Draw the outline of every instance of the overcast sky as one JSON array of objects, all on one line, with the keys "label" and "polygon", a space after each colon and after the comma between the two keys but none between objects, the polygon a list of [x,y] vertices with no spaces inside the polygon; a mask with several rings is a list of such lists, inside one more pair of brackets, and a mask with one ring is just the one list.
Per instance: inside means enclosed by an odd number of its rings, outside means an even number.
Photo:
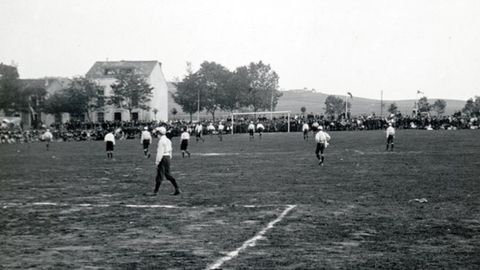
[{"label": "overcast sky", "polygon": [[191,62],[195,71],[203,61],[215,61],[233,70],[237,67],[261,60],[269,64],[280,75],[280,89],[313,88],[324,93],[345,94],[348,90],[355,96],[380,98],[380,90],[384,91],[384,99],[403,99],[416,98],[416,91],[421,90],[430,98],[466,99],[480,94],[480,0],[398,0],[394,1],[372,0],[315,0],[278,1],[246,0],[191,1],[179,0],[164,1],[50,0],[0,0],[0,62],[17,64],[21,78],[38,78],[46,76],[73,76],[84,75],[95,61],[116,60],[159,60],[162,64],[167,80],[184,77],[187,61]]}]

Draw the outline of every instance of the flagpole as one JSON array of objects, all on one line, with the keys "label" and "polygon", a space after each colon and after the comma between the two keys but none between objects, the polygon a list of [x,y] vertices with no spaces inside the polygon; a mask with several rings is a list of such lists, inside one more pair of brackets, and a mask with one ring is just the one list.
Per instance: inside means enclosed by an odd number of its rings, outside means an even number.
[{"label": "flagpole", "polygon": [[347,120],[347,115],[348,109],[347,104],[348,106],[348,94],[346,94],[345,98],[346,96],[345,103],[345,120]]},{"label": "flagpole", "polygon": [[380,117],[383,117],[383,90],[381,90],[381,104],[380,102],[381,109],[381,113]]}]

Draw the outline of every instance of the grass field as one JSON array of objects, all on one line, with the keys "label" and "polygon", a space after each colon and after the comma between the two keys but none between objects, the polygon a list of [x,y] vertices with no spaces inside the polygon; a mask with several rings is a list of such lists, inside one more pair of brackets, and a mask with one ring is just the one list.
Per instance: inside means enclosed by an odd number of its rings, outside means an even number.
[{"label": "grass field", "polygon": [[[147,197],[142,195],[153,190],[155,173],[153,159],[145,159],[139,141],[117,141],[114,161],[106,160],[103,142],[53,143],[48,153],[44,144],[0,145],[0,269],[209,269],[217,267],[223,269],[480,269],[480,133],[476,131],[422,131],[398,130],[394,152],[384,152],[384,135],[383,131],[347,132],[331,132],[331,145],[327,148],[325,166],[318,166],[314,153],[314,140],[304,141],[300,133],[264,134],[264,139],[250,142],[247,135],[226,135],[222,143],[215,137],[207,137],[204,143],[191,141],[192,158],[181,159],[178,138],[173,139],[172,173],[177,179],[183,192],[180,196],[169,196],[173,189],[168,180],[162,184],[159,196]],[[427,202],[415,200],[425,198]]]}]

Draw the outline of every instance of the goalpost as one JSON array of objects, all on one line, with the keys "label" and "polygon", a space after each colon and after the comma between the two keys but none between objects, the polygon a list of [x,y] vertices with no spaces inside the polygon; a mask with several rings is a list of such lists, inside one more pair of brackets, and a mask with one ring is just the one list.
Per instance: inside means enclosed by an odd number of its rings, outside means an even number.
[{"label": "goalpost", "polygon": [[234,134],[235,126],[235,116],[247,115],[251,115],[255,117],[254,118],[260,115],[270,115],[270,119],[273,119],[273,114],[287,114],[287,131],[289,134],[290,130],[290,119],[291,111],[265,111],[263,112],[252,112],[236,113],[232,113],[231,116],[231,124],[232,122],[231,130],[231,134]]}]

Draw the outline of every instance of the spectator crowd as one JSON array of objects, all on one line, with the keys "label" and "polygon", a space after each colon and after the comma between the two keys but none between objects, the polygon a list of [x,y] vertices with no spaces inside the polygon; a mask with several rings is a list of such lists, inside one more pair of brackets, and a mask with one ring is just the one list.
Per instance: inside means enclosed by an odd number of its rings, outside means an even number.
[{"label": "spectator crowd", "polygon": [[131,122],[116,122],[88,123],[77,121],[72,121],[62,124],[56,123],[48,127],[44,126],[40,129],[23,129],[17,125],[2,123],[0,130],[0,143],[24,143],[42,141],[42,135],[47,128],[52,132],[55,141],[79,141],[102,140],[107,132],[113,131],[118,139],[139,139],[143,128],[147,127],[151,131],[160,126],[166,126],[169,137],[179,136],[183,127],[190,132],[194,131],[196,125],[202,125],[204,134],[218,134],[217,126],[221,123],[225,126],[224,133],[229,135],[234,128],[233,133],[246,133],[249,122],[262,123],[265,127],[264,132],[287,132],[289,124],[291,132],[300,132],[304,123],[309,124],[310,128],[315,122],[329,131],[346,131],[377,130],[386,129],[389,122],[397,129],[455,130],[460,129],[478,129],[479,125],[478,118],[459,114],[457,115],[439,117],[427,115],[408,116],[394,115],[387,117],[379,117],[374,115],[335,119],[321,115],[296,115],[289,118],[285,116],[269,118],[265,117],[247,117],[235,118],[233,125],[230,118],[214,121],[207,121],[193,122],[182,120],[178,120],[166,122],[143,122],[139,121]]}]

